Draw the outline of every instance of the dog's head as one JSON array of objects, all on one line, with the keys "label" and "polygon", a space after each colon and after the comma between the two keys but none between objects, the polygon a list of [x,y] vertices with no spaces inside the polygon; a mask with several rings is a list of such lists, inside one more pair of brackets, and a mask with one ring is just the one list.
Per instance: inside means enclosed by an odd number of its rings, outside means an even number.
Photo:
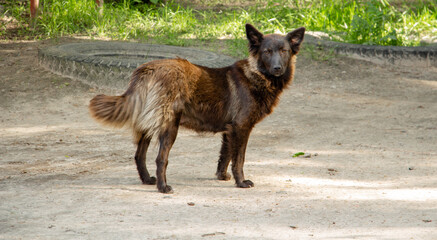
[{"label": "dog's head", "polygon": [[249,43],[249,54],[256,59],[258,70],[264,74],[279,77],[283,75],[287,71],[293,56],[299,52],[300,46],[304,38],[305,28],[301,27],[289,33],[285,36],[277,34],[272,34],[264,35],[253,26],[249,24],[246,24],[246,32]]}]

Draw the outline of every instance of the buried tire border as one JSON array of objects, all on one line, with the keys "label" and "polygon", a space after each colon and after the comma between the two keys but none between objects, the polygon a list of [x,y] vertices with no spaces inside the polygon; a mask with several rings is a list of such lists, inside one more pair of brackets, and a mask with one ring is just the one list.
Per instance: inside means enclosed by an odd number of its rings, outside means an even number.
[{"label": "buried tire border", "polygon": [[324,40],[318,32],[308,32],[305,37],[305,43],[312,46],[325,50],[332,50],[338,54],[345,55],[352,58],[369,61],[377,64],[390,65],[397,65],[409,67],[414,67],[437,68],[437,45],[423,46],[415,47],[393,46],[362,45]]},{"label": "buried tire border", "polygon": [[128,84],[132,71],[145,62],[157,59],[174,58],[181,58],[186,59],[195,64],[210,67],[224,67],[232,64],[237,60],[228,56],[206,51],[196,49],[181,47],[162,45],[128,42],[106,41],[94,41],[90,42],[71,43],[56,45],[38,49],[38,63],[45,68],[58,74],[80,80],[94,87],[101,87],[115,89],[124,89]]}]

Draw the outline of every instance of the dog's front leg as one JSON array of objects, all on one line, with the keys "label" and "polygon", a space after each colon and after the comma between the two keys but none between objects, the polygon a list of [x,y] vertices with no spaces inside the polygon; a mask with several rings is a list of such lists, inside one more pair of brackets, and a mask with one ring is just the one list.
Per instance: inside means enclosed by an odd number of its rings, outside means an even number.
[{"label": "dog's front leg", "polygon": [[245,158],[245,153],[250,133],[252,128],[241,128],[234,125],[231,134],[231,140],[230,144],[232,153],[232,170],[234,178],[236,182],[237,187],[245,188],[249,188],[254,186],[253,182],[249,180],[245,180],[244,175],[243,169]]},{"label": "dog's front leg", "polygon": [[216,175],[219,180],[223,180],[226,181],[230,180],[231,176],[229,173],[227,173],[228,166],[231,160],[230,150],[231,148],[230,144],[231,140],[229,139],[230,137],[230,133],[226,132],[224,134],[223,132],[222,146],[220,151],[220,155],[219,159],[218,164]]}]

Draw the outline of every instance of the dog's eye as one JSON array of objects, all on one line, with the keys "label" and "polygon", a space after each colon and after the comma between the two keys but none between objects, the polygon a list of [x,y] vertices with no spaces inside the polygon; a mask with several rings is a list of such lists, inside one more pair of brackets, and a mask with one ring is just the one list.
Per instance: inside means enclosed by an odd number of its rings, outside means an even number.
[{"label": "dog's eye", "polygon": [[282,52],[280,53],[286,53],[290,50],[284,49],[279,50]]},{"label": "dog's eye", "polygon": [[265,48],[264,53],[268,54],[272,53],[272,50],[270,49],[266,49]]}]

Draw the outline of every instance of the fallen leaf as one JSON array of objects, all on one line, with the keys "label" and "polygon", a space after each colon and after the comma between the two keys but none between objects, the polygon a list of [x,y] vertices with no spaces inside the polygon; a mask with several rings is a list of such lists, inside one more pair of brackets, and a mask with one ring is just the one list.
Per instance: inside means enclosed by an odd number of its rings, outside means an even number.
[{"label": "fallen leaf", "polygon": [[299,152],[297,153],[296,153],[292,156],[293,158],[298,157],[305,154],[304,152]]}]

